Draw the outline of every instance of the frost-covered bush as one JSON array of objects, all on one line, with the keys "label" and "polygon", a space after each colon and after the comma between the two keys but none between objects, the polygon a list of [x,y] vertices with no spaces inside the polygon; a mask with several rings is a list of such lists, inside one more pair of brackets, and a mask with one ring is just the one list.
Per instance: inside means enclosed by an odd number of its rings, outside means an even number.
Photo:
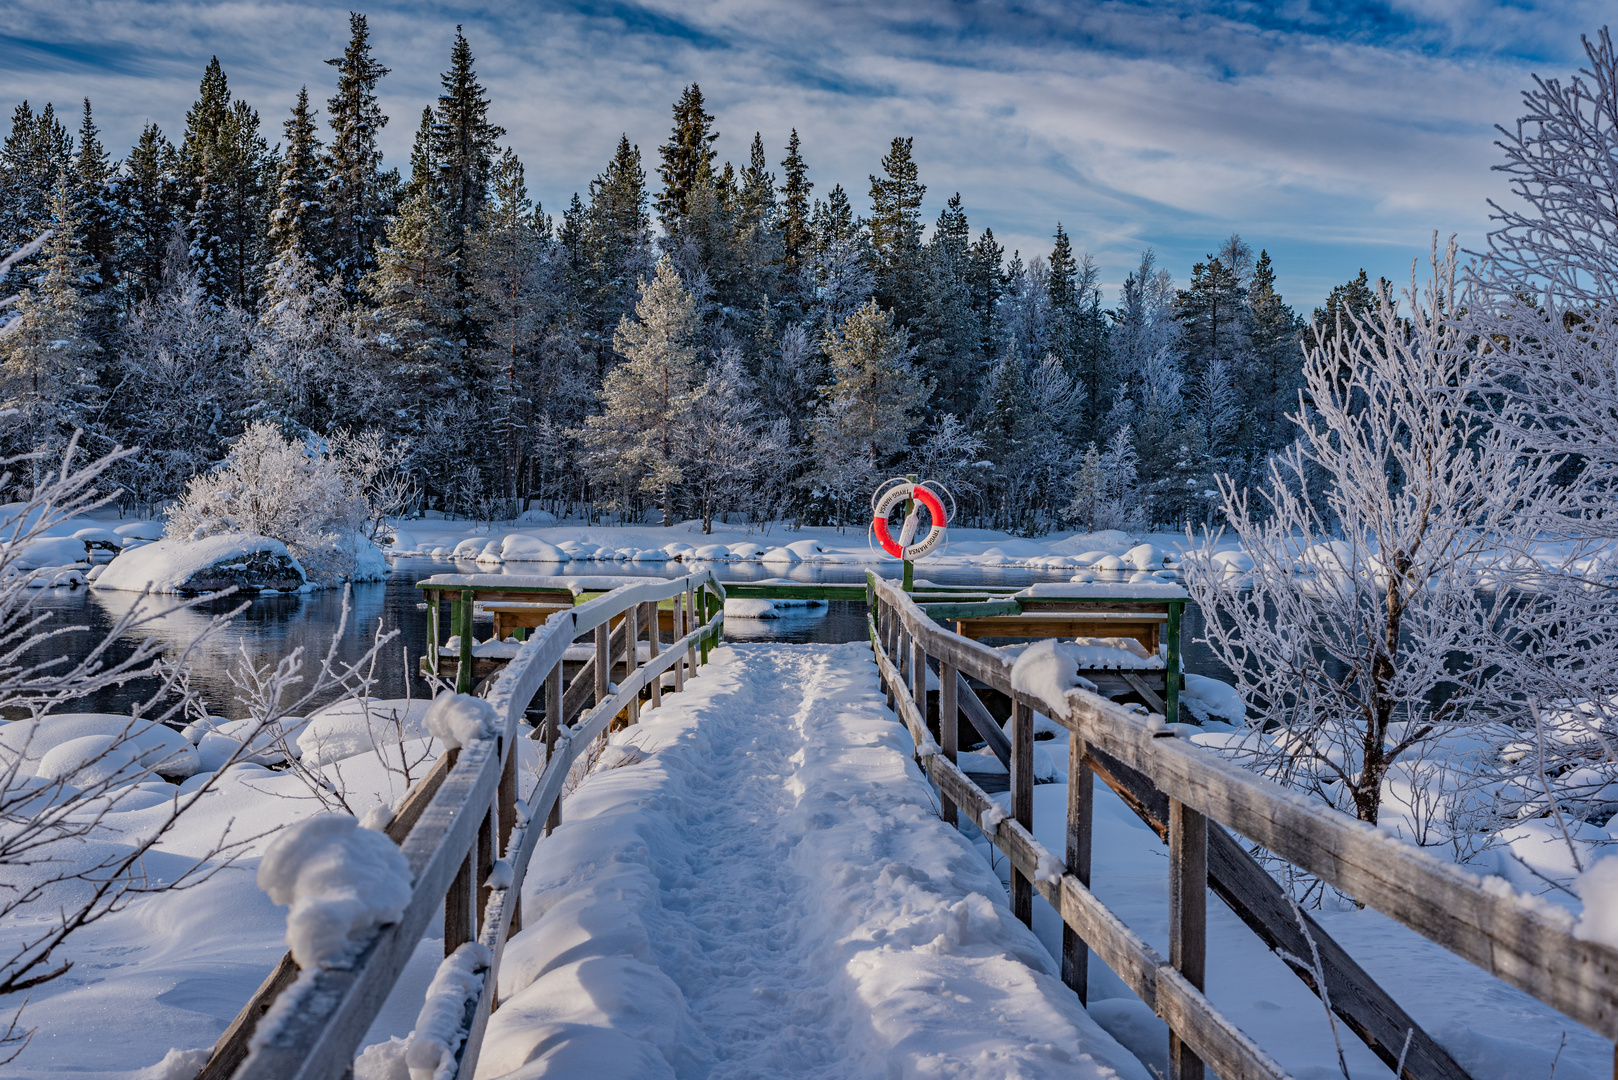
[{"label": "frost-covered bush", "polygon": [[370,508],[358,479],[335,458],[313,452],[308,446],[286,439],[275,425],[261,421],[249,427],[216,469],[193,477],[183,498],[168,518],[167,535],[170,539],[197,540],[218,534],[237,533],[269,536],[286,544],[314,581],[352,580],[368,561]]}]

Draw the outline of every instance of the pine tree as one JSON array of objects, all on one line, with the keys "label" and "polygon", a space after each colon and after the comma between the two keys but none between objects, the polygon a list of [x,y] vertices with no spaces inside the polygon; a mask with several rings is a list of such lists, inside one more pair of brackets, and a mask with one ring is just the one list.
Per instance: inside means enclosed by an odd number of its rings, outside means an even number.
[{"label": "pine tree", "polygon": [[601,385],[602,414],[588,418],[578,437],[590,453],[591,470],[598,480],[617,487],[616,505],[623,507],[635,492],[659,493],[665,527],[674,524],[673,491],[681,481],[679,454],[683,427],[702,374],[695,343],[701,329],[694,300],[682,284],[670,258],[664,257],[642,290],[632,317],[625,315],[614,337],[614,347],[627,360],[607,374]]},{"label": "pine tree", "polygon": [[290,118],[284,124],[286,147],[280,163],[276,206],[270,216],[267,244],[271,262],[287,257],[299,258],[312,264],[318,273],[330,267],[325,225],[328,219],[322,200],[323,190],[322,146],[315,132],[314,114],[309,107],[307,87],[301,88]]},{"label": "pine tree", "polygon": [[923,368],[939,387],[938,397],[930,402],[930,415],[949,412],[963,417],[973,409],[982,372],[981,342],[973,309],[971,247],[969,226],[959,193],[955,194],[940,213],[924,254],[925,280],[921,312],[911,328],[920,350]]},{"label": "pine tree", "polygon": [[1205,261],[1194,264],[1190,284],[1176,295],[1176,316],[1181,328],[1181,348],[1189,389],[1194,397],[1206,397],[1205,383],[1217,369],[1224,377],[1240,379],[1246,375],[1248,340],[1247,286],[1251,268],[1251,250],[1239,237],[1233,234],[1217,254],[1210,254]]},{"label": "pine tree", "polygon": [[86,367],[88,359],[100,350],[87,333],[91,308],[84,294],[96,271],[78,241],[82,226],[76,214],[71,177],[64,171],[49,203],[51,236],[43,248],[37,275],[32,285],[21,293],[14,318],[0,338],[0,408],[17,408],[30,431],[31,449],[45,449],[56,442],[55,421],[74,422],[73,402],[91,382],[92,374]]},{"label": "pine tree", "polygon": [[437,200],[436,184],[438,173],[438,165],[434,149],[433,136],[434,116],[431,107],[423,109],[421,119],[414,137],[410,161],[411,177],[405,193],[408,198],[422,193]]},{"label": "pine tree", "polygon": [[584,262],[587,267],[583,287],[586,303],[585,322],[595,346],[599,373],[604,373],[613,356],[610,346],[612,331],[634,302],[638,279],[650,266],[650,222],[647,214],[645,180],[639,149],[622,136],[607,169],[592,182],[583,238]]},{"label": "pine tree", "polygon": [[364,292],[376,306],[375,317],[390,370],[389,381],[401,382],[405,408],[418,416],[463,386],[457,376],[461,358],[459,286],[459,256],[436,202],[429,193],[419,192],[407,198],[389,228],[384,246],[377,251],[378,266],[364,281]]},{"label": "pine tree", "polygon": [[813,185],[807,178],[807,167],[801,154],[799,137],[794,127],[787,146],[787,157],[782,161],[783,177],[780,212],[781,216],[783,261],[789,273],[795,273],[801,268],[812,240],[810,195]]},{"label": "pine tree", "polygon": [[1296,408],[1298,390],[1302,384],[1299,320],[1275,288],[1275,274],[1268,252],[1262,250],[1253,272],[1247,298],[1251,322],[1250,339],[1254,360],[1249,394],[1255,413],[1259,450],[1277,449],[1289,443],[1295,430],[1287,414]]},{"label": "pine tree", "polygon": [[148,124],[125,160],[123,174],[118,185],[120,224],[118,255],[126,292],[131,302],[137,303],[157,294],[163,279],[163,259],[174,229],[180,202],[180,186],[177,174],[178,154],[155,124]]},{"label": "pine tree", "polygon": [[93,294],[108,292],[117,286],[118,264],[117,239],[120,211],[117,199],[115,169],[109,154],[100,140],[98,128],[93,118],[90,100],[85,97],[76,154],[73,163],[75,212],[79,222],[81,248],[93,266],[93,277],[87,283],[87,290]]},{"label": "pine tree", "polygon": [[53,106],[48,103],[36,116],[26,99],[14,111],[12,129],[0,147],[0,244],[9,252],[32,241],[50,224],[53,193],[59,175],[72,167],[72,138],[65,126],[56,118]]},{"label": "pine tree", "polygon": [[1005,286],[1005,277],[1003,269],[1004,248],[996,242],[992,229],[986,227],[972,247],[969,279],[973,310],[979,337],[979,351],[988,356],[994,349],[996,311]]},{"label": "pine tree", "polygon": [[673,108],[674,123],[669,143],[659,147],[661,162],[658,173],[664,189],[656,196],[654,207],[669,238],[675,237],[688,210],[688,200],[701,179],[714,180],[713,163],[717,153],[711,148],[719,133],[711,128],[715,116],[707,113],[700,86],[695,83],[687,86]]},{"label": "pine tree", "polygon": [[469,45],[458,25],[449,70],[441,76],[442,89],[432,129],[432,149],[437,171],[438,194],[450,232],[459,245],[478,221],[486,203],[490,176],[498,140],[505,135],[505,129],[487,122],[489,100],[484,87],[478,82]]},{"label": "pine tree", "polygon": [[263,277],[264,233],[268,215],[266,192],[270,160],[265,142],[259,134],[259,116],[244,101],[232,101],[225,74],[215,56],[204,73],[198,100],[187,114],[187,131],[179,153],[179,168],[185,187],[189,257],[204,291],[217,302],[229,300],[245,308],[254,304]]},{"label": "pine tree", "polygon": [[873,298],[821,343],[829,362],[830,383],[821,391],[828,406],[846,406],[826,414],[826,422],[817,425],[815,437],[818,452],[828,441],[852,444],[871,476],[895,463],[920,419],[920,408],[933,387],[916,373],[908,332],[896,326],[892,313],[882,310]]},{"label": "pine tree", "polygon": [[382,170],[382,155],[378,147],[379,132],[388,122],[375,97],[377,84],[388,72],[371,54],[367,21],[363,14],[350,13],[350,40],[343,56],[326,61],[339,72],[337,93],[328,100],[328,120],[332,135],[323,196],[329,220],[328,237],[332,276],[349,295],[354,295],[363,276],[375,266],[374,248],[383,236],[390,207],[389,180]]},{"label": "pine tree", "polygon": [[906,324],[919,310],[921,278],[921,204],[926,188],[919,181],[917,168],[912,155],[913,137],[895,137],[882,161],[883,176],[870,175],[870,196],[873,208],[869,226],[871,245],[875,255],[876,297],[882,305],[894,311],[900,325]]}]

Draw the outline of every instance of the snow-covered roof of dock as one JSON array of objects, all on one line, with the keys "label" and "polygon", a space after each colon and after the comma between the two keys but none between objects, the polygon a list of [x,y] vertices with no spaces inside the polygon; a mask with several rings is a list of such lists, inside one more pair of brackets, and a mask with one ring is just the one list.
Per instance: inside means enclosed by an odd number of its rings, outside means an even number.
[{"label": "snow-covered roof of dock", "polygon": [[1180,584],[1158,580],[1130,582],[1070,582],[1036,583],[1014,594],[1018,598],[1108,600],[1142,599],[1151,600],[1190,600],[1189,593]]}]

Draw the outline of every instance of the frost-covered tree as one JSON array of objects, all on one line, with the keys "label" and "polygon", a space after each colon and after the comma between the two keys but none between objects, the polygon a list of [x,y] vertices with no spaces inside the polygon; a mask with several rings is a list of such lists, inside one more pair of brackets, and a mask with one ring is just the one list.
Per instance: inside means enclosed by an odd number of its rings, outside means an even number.
[{"label": "frost-covered tree", "polygon": [[696,344],[701,329],[694,302],[669,257],[661,259],[653,275],[643,286],[633,316],[625,315],[614,338],[615,349],[626,361],[608,373],[601,386],[602,414],[588,417],[579,435],[590,469],[599,481],[617,490],[617,505],[625,505],[636,492],[658,495],[665,525],[674,524],[674,489],[681,483],[680,450],[684,427],[689,423],[693,397],[702,379]]},{"label": "frost-covered tree", "polygon": [[162,286],[164,269],[163,263],[180,207],[180,188],[177,152],[155,124],[147,124],[124,162],[117,188],[119,211],[118,258],[121,266],[125,297],[134,305],[155,295]]},{"label": "frost-covered tree", "polygon": [[178,169],[183,182],[190,263],[205,291],[217,302],[228,300],[245,309],[255,305],[263,276],[271,158],[260,132],[258,113],[243,100],[233,100],[223,70],[215,56],[205,71],[198,100],[188,113],[186,135],[179,152]]},{"label": "frost-covered tree", "polygon": [[459,260],[454,240],[431,193],[420,190],[407,199],[388,229],[387,242],[377,253],[377,268],[364,280],[363,291],[375,306],[376,342],[385,357],[385,365],[406,407],[419,411],[456,386],[463,345],[458,331],[461,296],[458,285]]},{"label": "frost-covered tree", "polygon": [[933,388],[917,374],[908,334],[894,325],[894,316],[871,300],[825,338],[821,346],[828,357],[830,382],[822,389],[823,403],[812,430],[818,481],[834,489],[845,507],[858,484],[873,485],[885,470],[895,467],[920,419],[921,406]]},{"label": "frost-covered tree", "polygon": [[782,235],[782,256],[785,270],[790,274],[798,270],[812,241],[810,193],[814,185],[807,177],[807,166],[802,155],[799,137],[794,127],[789,138],[787,153],[781,164],[783,172],[780,207]]},{"label": "frost-covered tree", "polygon": [[285,438],[276,424],[259,421],[249,426],[217,468],[192,478],[183,497],[167,518],[166,533],[172,539],[195,540],[218,534],[233,533],[268,536],[284,542],[312,580],[327,582],[376,574],[376,558],[368,540],[369,506],[360,487],[337,463],[302,443]]},{"label": "frost-covered tree", "polygon": [[759,410],[743,367],[739,350],[732,348],[722,351],[704,381],[691,398],[689,420],[682,428],[679,453],[683,487],[689,494],[706,533],[711,533],[714,518],[755,502],[748,496],[762,485],[770,485],[771,473],[780,472],[785,445],[780,433],[759,421]]},{"label": "frost-covered tree", "polygon": [[441,77],[442,88],[431,130],[431,145],[436,174],[436,193],[449,230],[458,246],[479,221],[487,202],[490,179],[499,140],[505,135],[505,129],[488,121],[489,98],[478,79],[470,46],[458,25],[449,68]]},{"label": "frost-covered tree", "polygon": [[926,189],[919,181],[919,174],[913,155],[913,137],[895,137],[882,161],[882,177],[872,173],[869,178],[872,213],[869,225],[871,247],[875,258],[876,296],[883,306],[898,313],[901,323],[907,322],[920,308],[922,280],[922,230],[921,205]]},{"label": "frost-covered tree", "polygon": [[1091,441],[1070,480],[1072,498],[1064,511],[1064,517],[1080,529],[1090,532],[1114,529],[1134,532],[1145,526],[1144,511],[1139,490],[1133,432],[1126,424],[1115,433],[1103,450]]},{"label": "frost-covered tree", "polygon": [[[1207,616],[1206,639],[1217,657],[1237,675],[1253,729],[1271,733],[1268,767],[1367,822],[1377,822],[1389,771],[1456,726],[1481,719],[1471,707],[1486,690],[1487,666],[1453,659],[1483,652],[1502,609],[1476,586],[1498,543],[1518,526],[1523,509],[1546,495],[1551,469],[1527,455],[1505,427],[1490,424],[1471,407],[1471,398],[1487,386],[1473,327],[1457,318],[1454,243],[1441,256],[1435,248],[1431,279],[1421,291],[1413,279],[1400,304],[1383,288],[1372,311],[1345,321],[1342,334],[1319,333],[1304,362],[1305,391],[1314,410],[1295,414],[1303,432],[1292,448],[1272,459],[1267,484],[1255,493],[1220,479],[1221,510],[1254,565],[1245,589],[1233,587],[1204,546],[1188,560],[1188,583]],[[1315,474],[1326,478],[1326,491],[1300,490]]]}]

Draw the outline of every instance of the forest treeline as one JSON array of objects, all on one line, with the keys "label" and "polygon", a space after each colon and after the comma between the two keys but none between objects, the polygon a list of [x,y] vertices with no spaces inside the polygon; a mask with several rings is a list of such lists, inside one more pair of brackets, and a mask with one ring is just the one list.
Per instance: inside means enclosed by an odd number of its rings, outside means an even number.
[{"label": "forest treeline", "polygon": [[[0,455],[57,451],[77,428],[99,447],[140,446],[118,475],[130,508],[149,512],[221,460],[248,425],[269,420],[321,453],[339,432],[377,431],[397,444],[421,508],[502,519],[533,509],[640,520],[733,514],[810,523],[862,523],[870,488],[894,472],[917,471],[949,485],[965,520],[1024,533],[1203,521],[1217,502],[1215,476],[1256,477],[1271,454],[1294,440],[1303,322],[1277,291],[1274,264],[1235,235],[1193,268],[1183,289],[1147,250],[1116,297],[1103,297],[1095,264],[1056,223],[1049,254],[1007,253],[988,228],[974,232],[958,194],[947,199],[928,230],[911,138],[894,138],[871,177],[865,213],[840,185],[819,192],[795,129],[775,163],[758,133],[743,166],[717,160],[715,123],[696,84],[679,94],[668,139],[645,154],[625,134],[588,190],[552,215],[532,199],[459,28],[437,102],[423,110],[405,168],[383,162],[377,86],[389,71],[372,51],[366,17],[354,14],[323,115],[301,89],[273,148],[256,109],[233,95],[217,58],[208,65],[177,142],[150,124],[120,162],[104,146],[87,98],[75,133],[52,106],[18,105],[0,154],[0,252],[25,251],[3,281],[0,338]],[[1373,301],[1363,271],[1315,313],[1324,325]],[[26,462],[14,468],[12,499],[36,480]]]}]

